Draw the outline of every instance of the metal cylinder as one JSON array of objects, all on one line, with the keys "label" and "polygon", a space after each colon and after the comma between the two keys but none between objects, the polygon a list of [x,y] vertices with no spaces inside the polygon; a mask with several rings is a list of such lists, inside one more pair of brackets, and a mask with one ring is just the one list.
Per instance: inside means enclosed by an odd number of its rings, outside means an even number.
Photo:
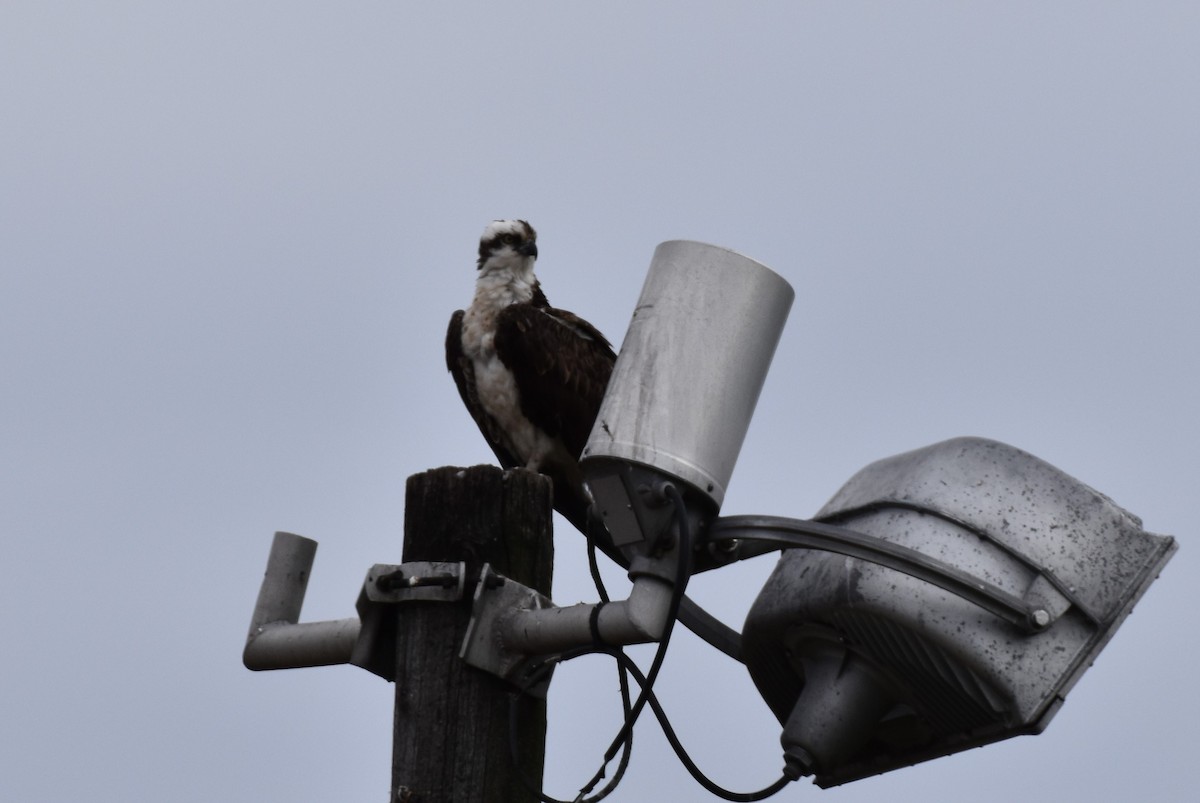
[{"label": "metal cylinder", "polygon": [[785,280],[758,262],[724,248],[688,241],[667,241],[657,247],[604,400],[583,455],[583,469],[613,459],[645,465],[690,484],[720,506],[795,293]]},{"label": "metal cylinder", "polygon": [[361,628],[358,618],[298,624],[317,548],[316,541],[292,533],[276,532],[270,550],[266,571],[261,585],[243,655],[243,664],[252,671],[330,665],[349,662]]},{"label": "metal cylinder", "polygon": [[318,544],[315,540],[287,532],[275,532],[269,554],[267,567],[260,589],[250,627],[250,638],[254,637],[265,625],[278,622],[296,623],[299,619]]}]

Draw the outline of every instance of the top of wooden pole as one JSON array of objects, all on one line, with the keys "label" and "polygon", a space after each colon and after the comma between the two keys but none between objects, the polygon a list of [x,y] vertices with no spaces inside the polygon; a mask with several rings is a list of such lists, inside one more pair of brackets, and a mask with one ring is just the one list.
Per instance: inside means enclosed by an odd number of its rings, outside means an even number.
[{"label": "top of wooden pole", "polygon": [[550,597],[553,565],[552,512],[551,504],[552,484],[548,477],[521,469],[505,470],[493,465],[479,465],[467,468],[447,466],[409,476],[406,489],[404,561],[464,561],[476,568],[489,562],[497,572]]}]

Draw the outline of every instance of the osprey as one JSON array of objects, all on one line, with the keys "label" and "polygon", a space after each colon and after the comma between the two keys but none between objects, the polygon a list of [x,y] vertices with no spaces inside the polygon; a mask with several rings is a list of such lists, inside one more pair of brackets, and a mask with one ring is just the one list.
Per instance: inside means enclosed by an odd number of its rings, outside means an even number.
[{"label": "osprey", "polygon": [[465,405],[504,468],[521,467],[547,475],[554,481],[554,507],[579,529],[586,532],[587,510],[591,501],[577,462],[597,416],[616,357],[611,345],[596,328],[573,313],[550,306],[533,271],[538,253],[535,230],[524,220],[496,220],[486,227],[480,240],[475,293],[470,307],[452,314],[446,338],[446,361]]}]

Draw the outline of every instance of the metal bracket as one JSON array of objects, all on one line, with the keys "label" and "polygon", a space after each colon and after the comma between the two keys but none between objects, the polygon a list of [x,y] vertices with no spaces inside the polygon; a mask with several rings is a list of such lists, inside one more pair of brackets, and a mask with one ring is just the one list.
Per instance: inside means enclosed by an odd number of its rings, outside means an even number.
[{"label": "metal bracket", "polygon": [[[507,648],[501,635],[502,621],[516,611],[545,609],[555,607],[549,598],[493,571],[490,564],[484,564],[475,592],[472,615],[459,656],[468,664],[522,686],[522,671],[531,656]],[[549,679],[549,674],[528,692],[538,696],[544,696]]]},{"label": "metal bracket", "polygon": [[375,564],[368,572],[356,604],[362,626],[348,662],[367,670],[389,681],[393,681],[396,643],[395,605],[415,601],[454,602],[463,599],[465,594],[467,571],[465,562],[437,562],[416,561],[400,564]]},{"label": "metal bracket", "polygon": [[298,623],[317,547],[317,541],[286,532],[276,532],[271,546],[266,569],[255,606],[250,628],[243,654],[244,666],[255,671],[342,664],[349,661],[360,632],[360,624],[357,618],[304,623]]},{"label": "metal bracket", "polygon": [[1055,617],[1036,597],[1030,600],[1020,598],[951,565],[910,548],[870,535],[827,523],[770,516],[737,516],[718,518],[707,535],[709,541],[732,538],[770,542],[785,547],[823,550],[872,562],[920,579],[955,594],[1030,633],[1041,631],[1051,624]]},{"label": "metal bracket", "polygon": [[442,601],[453,602],[463,598],[466,584],[466,562],[440,562],[416,561],[398,565],[376,564],[368,571],[363,590],[369,603],[390,604],[412,601]]}]

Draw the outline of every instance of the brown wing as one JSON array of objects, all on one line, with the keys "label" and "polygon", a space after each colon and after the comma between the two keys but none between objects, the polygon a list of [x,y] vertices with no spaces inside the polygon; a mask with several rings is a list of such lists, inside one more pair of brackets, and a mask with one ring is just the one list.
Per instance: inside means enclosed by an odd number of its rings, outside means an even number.
[{"label": "brown wing", "polygon": [[616,357],[610,344],[594,326],[568,311],[528,304],[516,304],[505,308],[498,317],[494,344],[498,355],[514,374],[520,396],[522,412],[529,420],[548,434],[561,438],[570,453],[577,459],[583,450],[604,396]]},{"label": "brown wing", "polygon": [[446,356],[447,368],[451,373],[465,406],[496,455],[497,459],[504,468],[511,468],[520,464],[504,445],[497,432],[495,422],[487,415],[479,401],[475,381],[473,365],[463,352],[462,345],[462,323],[465,311],[459,309],[451,317],[446,337]]}]

